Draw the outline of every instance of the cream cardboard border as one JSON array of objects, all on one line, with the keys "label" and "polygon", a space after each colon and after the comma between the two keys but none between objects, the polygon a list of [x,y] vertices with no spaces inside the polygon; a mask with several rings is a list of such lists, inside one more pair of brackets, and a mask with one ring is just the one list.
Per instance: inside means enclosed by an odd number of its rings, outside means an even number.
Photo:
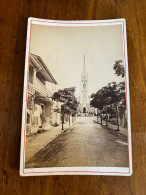
[{"label": "cream cardboard border", "polygon": [[[23,96],[22,117],[21,138],[20,160],[20,175],[23,176],[29,176],[50,175],[107,175],[126,176],[130,176],[132,173],[132,156],[131,135],[130,110],[130,105],[129,84],[128,68],[127,47],[126,25],[125,19],[100,20],[95,20],[75,21],[71,21],[47,20],[35,18],[28,18],[27,36],[26,45],[25,65],[24,82]],[[26,123],[26,117],[27,95],[27,90],[29,62],[28,60],[29,58],[30,43],[31,37],[31,24],[35,24],[53,26],[100,26],[113,25],[117,25],[121,24],[122,25],[123,37],[123,46],[125,66],[125,74],[127,93],[126,92],[127,98],[127,110],[128,118],[127,116],[128,128],[128,138],[129,158],[129,168],[121,167],[60,167],[40,168],[26,169],[24,168],[25,164],[25,149],[26,135],[25,131]]]}]

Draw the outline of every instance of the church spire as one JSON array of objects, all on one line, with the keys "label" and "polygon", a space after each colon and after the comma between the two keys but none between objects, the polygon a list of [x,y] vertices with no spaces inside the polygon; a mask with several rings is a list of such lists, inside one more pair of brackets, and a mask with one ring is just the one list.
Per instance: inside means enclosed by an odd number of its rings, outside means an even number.
[{"label": "church spire", "polygon": [[84,68],[86,68],[85,65],[85,55],[84,53],[84,57],[83,66],[83,73],[85,74],[86,69]]}]

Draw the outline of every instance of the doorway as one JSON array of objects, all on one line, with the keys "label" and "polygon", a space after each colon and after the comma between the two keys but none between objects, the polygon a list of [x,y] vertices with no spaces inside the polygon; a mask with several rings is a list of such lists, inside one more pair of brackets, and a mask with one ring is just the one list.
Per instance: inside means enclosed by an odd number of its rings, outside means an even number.
[{"label": "doorway", "polygon": [[86,113],[86,107],[83,108],[83,113]]}]

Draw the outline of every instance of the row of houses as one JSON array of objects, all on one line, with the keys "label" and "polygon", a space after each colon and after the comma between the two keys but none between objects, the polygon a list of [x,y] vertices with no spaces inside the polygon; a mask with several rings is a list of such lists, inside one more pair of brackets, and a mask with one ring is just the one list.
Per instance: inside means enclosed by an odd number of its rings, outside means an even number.
[{"label": "row of houses", "polygon": [[54,110],[59,110],[61,107],[61,103],[56,101],[53,101],[51,97],[52,97],[53,93],[57,90],[57,87],[58,83],[57,82],[43,61],[40,56],[35,55],[30,53],[29,58],[29,67],[28,84],[27,105],[27,117],[26,132],[27,134],[31,134],[37,132],[37,131],[42,129],[47,130],[51,128],[53,127],[51,126],[57,125],[61,122],[61,118],[60,113],[59,113]]}]

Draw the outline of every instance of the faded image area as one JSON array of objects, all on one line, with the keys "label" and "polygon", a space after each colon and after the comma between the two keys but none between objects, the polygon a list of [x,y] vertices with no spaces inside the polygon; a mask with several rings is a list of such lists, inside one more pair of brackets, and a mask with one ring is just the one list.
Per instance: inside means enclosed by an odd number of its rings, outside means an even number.
[{"label": "faded image area", "polygon": [[31,24],[31,35],[29,59],[29,66],[27,98],[26,141],[25,164],[25,168],[63,167],[129,167],[128,152],[127,127],[126,92],[125,81],[125,76],[122,25],[90,26],[51,26]]}]

